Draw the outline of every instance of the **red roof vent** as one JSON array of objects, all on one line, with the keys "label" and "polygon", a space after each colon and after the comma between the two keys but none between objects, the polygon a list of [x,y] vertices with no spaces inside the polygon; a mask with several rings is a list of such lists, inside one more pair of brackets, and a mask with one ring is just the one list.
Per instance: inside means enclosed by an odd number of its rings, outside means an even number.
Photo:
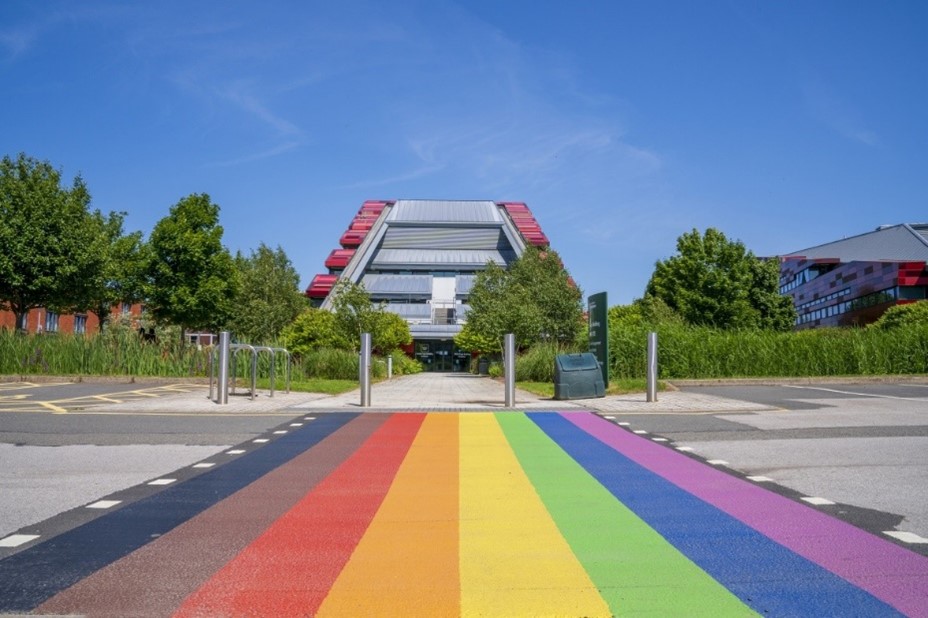
[{"label": "red roof vent", "polygon": [[321,274],[317,274],[313,279],[310,285],[305,292],[306,296],[313,298],[325,298],[333,288],[338,278],[338,275]]}]

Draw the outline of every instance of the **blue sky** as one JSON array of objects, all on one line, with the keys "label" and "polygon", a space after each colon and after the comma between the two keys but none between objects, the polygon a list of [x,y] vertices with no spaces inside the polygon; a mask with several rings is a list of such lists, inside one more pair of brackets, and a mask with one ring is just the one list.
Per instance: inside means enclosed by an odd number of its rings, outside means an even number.
[{"label": "blue sky", "polygon": [[127,229],[148,232],[176,201],[193,192],[207,192],[220,207],[226,246],[246,253],[261,243],[284,248],[307,286],[364,199],[430,198],[526,201],[586,295],[607,290],[611,305],[641,297],[656,260],[672,256],[678,235],[714,226],[760,255],[781,254],[871,230],[882,224],[928,221],[928,4],[922,1],[566,0],[263,2],[3,1],[0,5],[0,154],[25,153],[54,163],[68,181],[80,172],[91,189],[94,209],[128,211]]}]

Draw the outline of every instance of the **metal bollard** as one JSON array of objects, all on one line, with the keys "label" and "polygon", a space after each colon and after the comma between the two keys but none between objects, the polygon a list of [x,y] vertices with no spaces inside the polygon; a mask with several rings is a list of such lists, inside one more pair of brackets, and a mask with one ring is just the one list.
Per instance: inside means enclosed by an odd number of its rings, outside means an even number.
[{"label": "metal bollard", "polygon": [[361,333],[361,346],[359,368],[359,376],[361,395],[360,407],[370,407],[371,385],[370,377],[371,377],[371,333]]},{"label": "metal bollard", "polygon": [[515,407],[515,343],[514,334],[506,334],[504,337],[504,365],[505,387],[505,407],[510,408]]},{"label": "metal bollard", "polygon": [[647,342],[647,402],[657,402],[658,353],[657,332],[649,332]]},{"label": "metal bollard", "polygon": [[218,371],[218,377],[217,381],[218,393],[217,403],[222,404],[228,404],[228,398],[229,366],[230,344],[230,331],[221,331],[219,338]]}]

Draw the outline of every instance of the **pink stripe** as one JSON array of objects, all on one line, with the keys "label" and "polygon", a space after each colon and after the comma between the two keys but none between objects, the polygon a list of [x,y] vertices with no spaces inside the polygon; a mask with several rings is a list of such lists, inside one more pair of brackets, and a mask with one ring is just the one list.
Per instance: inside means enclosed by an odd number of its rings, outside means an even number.
[{"label": "pink stripe", "polygon": [[561,413],[566,419],[630,459],[732,516],[800,555],[816,563],[909,615],[928,616],[928,559],[842,521],[710,467],[674,451],[632,434],[590,413]]}]

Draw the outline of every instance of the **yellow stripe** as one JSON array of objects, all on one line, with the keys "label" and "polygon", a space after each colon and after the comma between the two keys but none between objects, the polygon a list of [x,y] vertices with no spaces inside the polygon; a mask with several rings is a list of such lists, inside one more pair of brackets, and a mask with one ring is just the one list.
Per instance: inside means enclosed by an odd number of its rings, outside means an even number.
[{"label": "yellow stripe", "polygon": [[456,616],[460,614],[458,556],[458,424],[456,415],[431,413],[426,417],[380,509],[320,608],[318,616]]},{"label": "yellow stripe", "polygon": [[461,551],[460,555],[462,615],[513,616],[610,616],[611,612],[557,528],[521,467],[494,416],[486,413],[460,415],[460,456],[461,498],[460,517]]}]

